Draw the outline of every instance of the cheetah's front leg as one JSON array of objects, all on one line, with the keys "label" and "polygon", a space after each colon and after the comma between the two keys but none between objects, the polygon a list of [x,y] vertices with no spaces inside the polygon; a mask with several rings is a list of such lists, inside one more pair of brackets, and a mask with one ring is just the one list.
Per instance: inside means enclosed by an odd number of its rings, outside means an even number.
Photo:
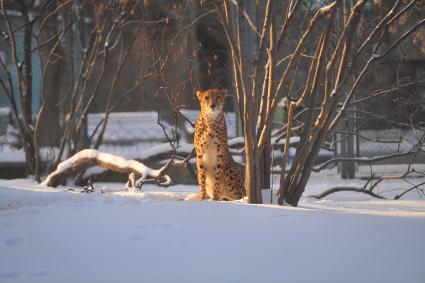
[{"label": "cheetah's front leg", "polygon": [[204,200],[208,198],[206,188],[206,170],[202,160],[202,155],[198,155],[197,158],[197,167],[198,175],[197,173],[199,187],[200,191],[199,192],[199,196],[201,200]]},{"label": "cheetah's front leg", "polygon": [[223,160],[223,156],[222,155],[218,155],[217,158],[217,164],[214,169],[214,181],[213,200],[219,200],[221,199],[220,184],[222,178],[223,168],[222,164]]}]

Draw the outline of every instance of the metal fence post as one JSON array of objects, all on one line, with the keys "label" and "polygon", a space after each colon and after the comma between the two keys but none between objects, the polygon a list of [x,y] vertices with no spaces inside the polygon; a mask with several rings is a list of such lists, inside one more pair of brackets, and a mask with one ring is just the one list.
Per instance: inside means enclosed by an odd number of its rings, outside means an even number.
[{"label": "metal fence post", "polygon": [[[342,158],[354,158],[355,156],[354,127],[354,123],[353,118],[349,117],[345,117],[341,122],[340,132],[336,135],[338,143],[337,148],[337,155]],[[341,175],[341,178],[346,179],[354,179],[355,177],[356,166],[354,161],[343,161],[338,164],[338,168]]]}]

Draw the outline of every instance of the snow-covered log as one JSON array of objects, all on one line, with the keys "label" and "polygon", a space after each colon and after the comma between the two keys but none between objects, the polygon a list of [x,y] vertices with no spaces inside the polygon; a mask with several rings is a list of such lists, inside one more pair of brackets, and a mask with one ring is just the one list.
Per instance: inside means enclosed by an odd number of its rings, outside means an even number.
[{"label": "snow-covered log", "polygon": [[127,160],[119,156],[107,153],[103,153],[92,149],[86,149],[77,153],[68,159],[62,162],[58,165],[56,170],[49,174],[42,184],[46,186],[55,187],[61,183],[61,181],[68,177],[76,175],[83,170],[95,166],[99,166],[115,172],[131,174],[132,172],[139,182],[143,182],[145,180],[155,180],[155,182],[163,186],[167,186],[171,184],[171,178],[165,174],[173,161],[174,157],[164,166],[157,170],[152,169],[137,161],[133,160]]}]

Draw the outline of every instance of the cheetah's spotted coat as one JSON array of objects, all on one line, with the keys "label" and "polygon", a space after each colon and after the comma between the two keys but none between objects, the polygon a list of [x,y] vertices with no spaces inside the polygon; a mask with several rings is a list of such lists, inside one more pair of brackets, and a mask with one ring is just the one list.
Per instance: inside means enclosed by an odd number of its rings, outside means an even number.
[{"label": "cheetah's spotted coat", "polygon": [[209,198],[215,200],[231,200],[240,199],[245,195],[244,183],[244,179],[239,168],[232,158],[228,147],[227,128],[224,116],[223,109],[226,94],[225,90],[212,89],[205,91],[198,91],[197,96],[200,102],[201,110],[198,118],[196,122],[194,142],[196,151],[197,159],[198,181],[200,188],[200,198],[205,199]]}]

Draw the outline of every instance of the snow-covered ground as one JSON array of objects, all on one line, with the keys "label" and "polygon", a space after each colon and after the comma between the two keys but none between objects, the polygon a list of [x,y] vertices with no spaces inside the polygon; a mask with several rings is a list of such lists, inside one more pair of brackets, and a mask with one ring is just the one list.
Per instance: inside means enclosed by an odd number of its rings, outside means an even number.
[{"label": "snow-covered ground", "polygon": [[[0,180],[0,282],[235,282],[386,282],[425,283],[425,270],[423,265],[425,258],[425,203],[415,191],[398,201],[372,199],[364,195],[349,193],[334,194],[321,201],[306,197],[334,186],[362,186],[363,180],[345,181],[336,178],[332,172],[313,176],[299,208],[270,205],[250,205],[240,202],[196,201],[197,186],[176,186],[165,189],[146,185],[143,192],[121,192],[122,184],[96,184],[97,192],[90,194],[65,191],[65,187],[54,189],[39,186],[28,180]],[[399,190],[403,183],[385,183],[379,190],[389,189],[387,197]],[[418,183],[425,178],[411,178],[411,182]],[[266,203],[269,193],[264,193]]]}]

